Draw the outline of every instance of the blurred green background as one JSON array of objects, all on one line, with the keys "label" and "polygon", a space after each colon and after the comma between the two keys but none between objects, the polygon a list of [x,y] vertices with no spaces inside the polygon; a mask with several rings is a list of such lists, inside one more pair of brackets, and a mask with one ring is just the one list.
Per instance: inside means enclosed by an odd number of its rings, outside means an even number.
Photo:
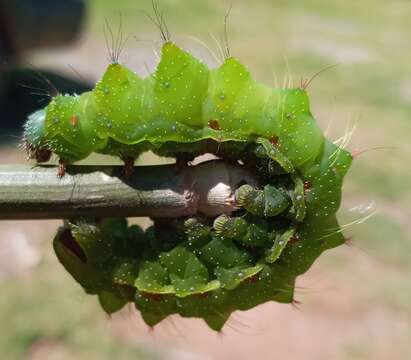
[{"label": "blurred green background", "polygon": [[[224,13],[233,5],[229,20],[229,39],[232,53],[248,66],[258,80],[271,85],[289,80],[297,87],[301,78],[308,78],[328,65],[339,64],[314,79],[309,88],[313,113],[330,138],[337,139],[356,126],[348,148],[356,153],[366,150],[357,157],[346,179],[340,219],[343,224],[361,222],[347,227],[345,234],[352,238],[352,246],[344,246],[325,253],[299,282],[298,297],[302,304],[299,311],[287,305],[266,304],[246,313],[238,313],[220,335],[212,334],[201,321],[171,318],[150,332],[132,308],[109,319],[100,310],[95,299],[87,297],[59,264],[53,253],[51,241],[59,221],[0,222],[0,355],[5,359],[244,359],[252,357],[260,359],[411,359],[411,221],[411,147],[409,138],[411,134],[411,3],[407,1],[362,0],[358,1],[246,0],[231,1],[205,0],[188,1],[160,0],[173,39],[213,66],[217,63],[202,42],[217,53],[217,46],[213,38],[222,39]],[[143,13],[151,11],[151,1],[115,0],[88,1],[88,16],[81,40],[69,48],[45,50],[31,54],[30,63],[92,81],[98,80],[109,60],[102,29],[106,19],[117,30],[121,13],[124,35],[130,37],[119,59],[143,75],[153,68],[161,43],[158,31]],[[17,142],[0,148],[0,163],[25,163],[24,154],[16,148]],[[155,162],[154,157],[143,157],[142,162]],[[359,221],[370,214],[375,214],[364,222]],[[79,74],[74,75],[69,65]]]}]

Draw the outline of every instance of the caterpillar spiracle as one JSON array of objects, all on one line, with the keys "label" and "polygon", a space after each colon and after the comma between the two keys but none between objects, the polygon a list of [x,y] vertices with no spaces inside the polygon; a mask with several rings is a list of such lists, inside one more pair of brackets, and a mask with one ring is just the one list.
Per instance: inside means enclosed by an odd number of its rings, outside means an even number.
[{"label": "caterpillar spiracle", "polygon": [[54,249],[61,263],[87,293],[97,295],[101,305],[107,313],[113,313],[129,302],[133,302],[147,324],[154,325],[171,314],[202,318],[213,330],[220,330],[234,311],[248,309],[268,301],[291,303],[294,299],[294,285],[296,277],[305,272],[323,251],[340,245],[345,242],[335,214],[340,206],[343,179],[351,164],[352,155],[325,138],[310,110],[308,94],[305,88],[273,88],[255,81],[247,68],[236,58],[228,56],[220,67],[212,69],[168,39],[163,45],[159,63],[154,73],[143,79],[119,62],[111,63],[93,90],[79,95],[56,95],[47,107],[32,114],[25,125],[24,138],[29,154],[40,162],[55,153],[64,165],[83,159],[93,152],[118,156],[130,166],[142,152],[150,150],[159,155],[187,159],[203,153],[212,153],[224,159],[240,161],[258,174],[261,188],[244,185],[237,190],[237,200],[240,211],[229,216],[223,214],[214,219],[202,217],[154,220],[154,225],[145,231],[135,225],[128,227],[126,219],[103,219],[99,221],[75,219],[65,223],[54,238]]}]

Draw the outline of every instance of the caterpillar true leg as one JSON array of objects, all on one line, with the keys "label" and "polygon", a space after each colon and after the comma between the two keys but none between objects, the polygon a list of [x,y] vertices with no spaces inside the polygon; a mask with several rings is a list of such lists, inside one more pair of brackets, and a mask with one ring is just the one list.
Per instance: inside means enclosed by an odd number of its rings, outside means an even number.
[{"label": "caterpillar true leg", "polygon": [[59,162],[57,175],[60,179],[61,178],[65,176],[68,163],[65,159],[61,158],[60,157]]},{"label": "caterpillar true leg", "polygon": [[185,167],[187,167],[190,162],[194,160],[195,156],[193,154],[187,153],[178,153],[176,156],[176,169],[178,173],[182,171]]},{"label": "caterpillar true leg", "polygon": [[124,170],[124,175],[126,178],[130,178],[133,174],[134,172],[134,168],[135,158],[130,156],[127,156],[122,159],[124,161],[124,165],[123,172]]}]

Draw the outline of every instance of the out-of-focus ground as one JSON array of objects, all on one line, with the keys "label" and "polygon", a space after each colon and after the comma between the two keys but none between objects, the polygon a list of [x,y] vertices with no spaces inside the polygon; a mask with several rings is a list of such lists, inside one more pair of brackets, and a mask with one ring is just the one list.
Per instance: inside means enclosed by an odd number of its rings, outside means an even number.
[{"label": "out-of-focus ground", "polygon": [[[407,1],[364,0],[360,1],[234,1],[229,21],[229,34],[232,53],[248,65],[256,78],[268,84],[282,83],[287,73],[291,73],[294,85],[298,85],[301,77],[307,78],[328,65],[340,64],[317,77],[309,87],[313,113],[331,138],[337,139],[356,123],[357,127],[347,148],[356,151],[385,147],[363,153],[357,157],[346,179],[340,220],[344,225],[376,211],[375,215],[363,223],[347,227],[345,234],[352,237],[353,246],[344,246],[325,253],[299,281],[297,295],[302,304],[296,309],[288,305],[269,303],[245,313],[236,313],[221,334],[214,334],[200,321],[172,317],[150,332],[132,308],[108,319],[99,308],[96,299],[86,296],[59,264],[53,253],[51,241],[60,221],[0,222],[0,340],[1,358],[8,359],[247,359],[411,359],[411,191],[410,145],[411,125],[411,3]],[[149,11],[150,1],[90,1],[89,20],[82,39],[77,46],[62,50],[36,53],[30,62],[69,73],[69,64],[83,77],[96,81],[108,63],[102,28],[105,17],[115,28],[121,11],[125,34],[131,35],[120,59],[143,75],[156,64],[153,48],[159,50],[159,33],[140,10]],[[212,64],[216,62],[205,47],[191,36],[195,36],[215,50],[216,46],[209,33],[221,38],[223,17],[230,3],[214,0],[183,1],[163,0],[162,5],[174,40]],[[24,163],[24,156],[13,143],[0,149],[0,163]],[[151,156],[142,161],[156,161]]]}]

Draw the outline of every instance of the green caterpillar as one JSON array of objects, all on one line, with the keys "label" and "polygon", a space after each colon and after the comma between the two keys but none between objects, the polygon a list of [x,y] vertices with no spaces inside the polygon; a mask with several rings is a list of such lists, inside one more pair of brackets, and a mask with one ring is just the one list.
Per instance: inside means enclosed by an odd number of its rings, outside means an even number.
[{"label": "green caterpillar", "polygon": [[128,227],[125,219],[103,219],[98,222],[74,219],[59,230],[54,240],[54,249],[61,263],[87,293],[97,295],[103,309],[111,314],[130,302],[134,303],[146,323],[153,326],[171,314],[202,318],[213,330],[220,330],[232,312],[251,308],[267,301],[290,302],[294,301],[294,283],[297,276],[305,272],[323,251],[342,244],[344,240],[336,218],[336,213],[340,205],[342,181],[351,164],[352,155],[325,138],[310,111],[306,88],[283,89],[271,88],[255,81],[245,66],[229,55],[217,69],[210,69],[202,62],[166,39],[156,72],[144,79],[116,61],[111,64],[93,90],[79,95],[57,95],[46,108],[31,115],[25,126],[24,139],[29,155],[43,162],[54,152],[61,159],[60,175],[64,175],[64,166],[84,158],[93,152],[118,156],[126,162],[126,174],[130,172],[135,159],[144,151],[150,150],[162,156],[175,157],[186,161],[202,153],[213,153],[226,160],[240,161],[258,175],[261,189],[244,185],[237,190],[237,205],[241,209],[230,217],[223,214],[215,219],[203,218],[155,220],[153,226],[144,232],[137,226]]},{"label": "green caterpillar", "polygon": [[70,163],[83,159],[93,152],[115,155],[125,159],[136,159],[141,152],[149,150],[165,155],[202,152],[205,143],[214,142],[220,143],[227,142],[262,144],[273,159],[279,162],[288,173],[296,169],[303,170],[311,165],[322,149],[324,141],[321,131],[310,113],[308,96],[304,89],[275,89],[255,82],[246,67],[233,57],[228,58],[218,69],[209,70],[205,64],[171,42],[163,44],[161,59],[156,71],[146,79],[142,79],[129,69],[118,63],[110,64],[93,91],[87,92],[79,96],[57,95],[46,108],[33,114],[25,125],[24,139],[31,155],[40,160],[44,160],[44,152],[56,153],[64,163]]}]

